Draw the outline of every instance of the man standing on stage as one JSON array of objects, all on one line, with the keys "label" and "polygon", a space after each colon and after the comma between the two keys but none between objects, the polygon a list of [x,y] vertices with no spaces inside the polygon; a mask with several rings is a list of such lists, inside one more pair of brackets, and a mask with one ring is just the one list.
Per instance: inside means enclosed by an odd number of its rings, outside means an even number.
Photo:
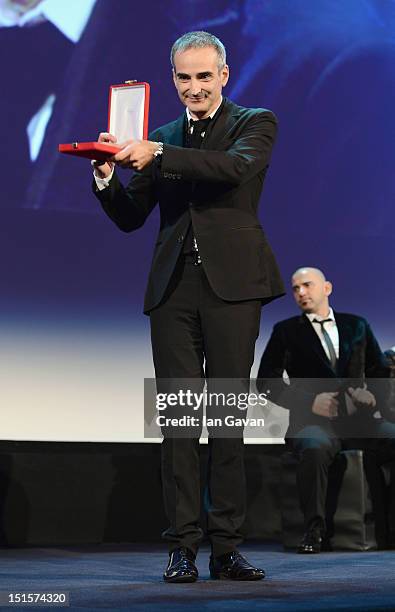
[{"label": "man standing on stage", "polygon": [[[175,121],[155,130],[148,141],[128,141],[110,163],[95,162],[94,190],[108,216],[124,231],[132,231],[142,226],[158,201],[160,206],[161,222],[145,298],[145,313],[150,316],[152,347],[156,377],[163,379],[188,378],[199,379],[208,378],[249,379],[262,305],[282,295],[284,290],[275,260],[258,220],[257,208],[276,132],[276,119],[270,110],[242,108],[221,95],[229,77],[225,49],[220,40],[206,32],[190,32],[177,39],[171,51],[174,84],[186,111]],[[249,564],[236,549],[242,540],[240,530],[245,517],[245,483],[242,436],[230,438],[214,437],[209,434],[208,495],[208,535],[212,548],[210,577],[238,580],[255,580],[264,578],[264,571]],[[194,560],[203,534],[200,526],[199,440],[197,435],[183,438],[164,437],[162,448],[162,475],[166,513],[170,524],[164,535],[169,544],[170,556],[164,579],[169,582],[194,582],[198,575]],[[114,164],[136,170],[127,187],[123,187],[114,171]],[[116,142],[112,135],[102,132],[100,142]]]}]

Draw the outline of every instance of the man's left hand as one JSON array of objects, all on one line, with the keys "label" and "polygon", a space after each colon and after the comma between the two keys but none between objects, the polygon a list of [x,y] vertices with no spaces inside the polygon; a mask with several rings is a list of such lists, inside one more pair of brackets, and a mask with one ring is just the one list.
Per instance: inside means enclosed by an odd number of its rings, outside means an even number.
[{"label": "man's left hand", "polygon": [[348,394],[351,398],[352,401],[357,408],[374,408],[376,405],[376,400],[373,394],[367,389],[365,384],[363,388],[357,388],[355,389],[351,387],[347,390]]},{"label": "man's left hand", "polygon": [[130,140],[119,144],[122,148],[111,160],[119,166],[123,168],[132,168],[140,171],[141,170],[152,162],[154,158],[154,154],[158,148],[158,144],[159,143],[145,140]]}]

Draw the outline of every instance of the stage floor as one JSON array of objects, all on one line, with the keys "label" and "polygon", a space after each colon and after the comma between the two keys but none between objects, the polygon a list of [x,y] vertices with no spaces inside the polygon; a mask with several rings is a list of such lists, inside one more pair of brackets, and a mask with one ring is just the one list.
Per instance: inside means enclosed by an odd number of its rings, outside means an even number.
[{"label": "stage floor", "polygon": [[[0,591],[3,597],[5,592],[68,592],[70,600],[69,610],[95,611],[105,609],[114,611],[121,610],[169,612],[192,610],[238,611],[265,610],[269,612],[356,611],[395,610],[395,551],[387,551],[360,553],[323,553],[311,556],[303,556],[284,552],[280,546],[255,543],[243,546],[241,550],[251,562],[266,569],[267,578],[259,582],[212,581],[209,577],[208,566],[209,550],[207,546],[202,547],[197,560],[200,578],[195,584],[173,585],[163,583],[161,577],[167,557],[166,549],[159,545],[103,545],[95,547],[72,547],[8,549],[0,549]],[[2,604],[0,610],[11,610],[14,606],[9,607]],[[21,609],[35,609],[35,607],[17,607]],[[41,610],[51,608],[39,606]]]}]

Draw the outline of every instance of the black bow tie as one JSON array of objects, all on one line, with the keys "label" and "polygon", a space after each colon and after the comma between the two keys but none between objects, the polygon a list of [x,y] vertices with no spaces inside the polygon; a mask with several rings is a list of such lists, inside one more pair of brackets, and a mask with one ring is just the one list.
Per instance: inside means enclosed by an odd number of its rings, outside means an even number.
[{"label": "black bow tie", "polygon": [[194,134],[198,133],[200,134],[206,130],[209,123],[210,123],[211,119],[209,116],[208,118],[197,120],[190,119],[189,122],[190,131],[193,127],[193,132]]},{"label": "black bow tie", "polygon": [[200,148],[207,131],[208,125],[211,120],[209,116],[207,119],[197,120],[189,119],[189,128],[186,141],[188,147],[195,148]]}]

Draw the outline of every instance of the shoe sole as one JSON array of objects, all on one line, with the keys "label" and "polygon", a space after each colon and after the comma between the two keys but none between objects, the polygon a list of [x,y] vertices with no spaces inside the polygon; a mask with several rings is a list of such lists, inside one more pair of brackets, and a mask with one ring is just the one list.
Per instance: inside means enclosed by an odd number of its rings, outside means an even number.
[{"label": "shoe sole", "polygon": [[167,583],[192,583],[197,581],[197,577],[191,576],[180,576],[182,577],[177,577],[171,578],[163,577],[163,580]]},{"label": "shoe sole", "polygon": [[322,551],[320,550],[308,550],[310,551],[303,550],[299,550],[298,549],[297,554],[304,554],[309,555],[314,554],[318,554]]},{"label": "shoe sole", "polygon": [[265,576],[244,577],[238,578],[230,578],[229,576],[221,574],[214,574],[210,573],[210,575],[211,579],[216,580],[240,581],[256,581],[261,580],[265,578]]}]

